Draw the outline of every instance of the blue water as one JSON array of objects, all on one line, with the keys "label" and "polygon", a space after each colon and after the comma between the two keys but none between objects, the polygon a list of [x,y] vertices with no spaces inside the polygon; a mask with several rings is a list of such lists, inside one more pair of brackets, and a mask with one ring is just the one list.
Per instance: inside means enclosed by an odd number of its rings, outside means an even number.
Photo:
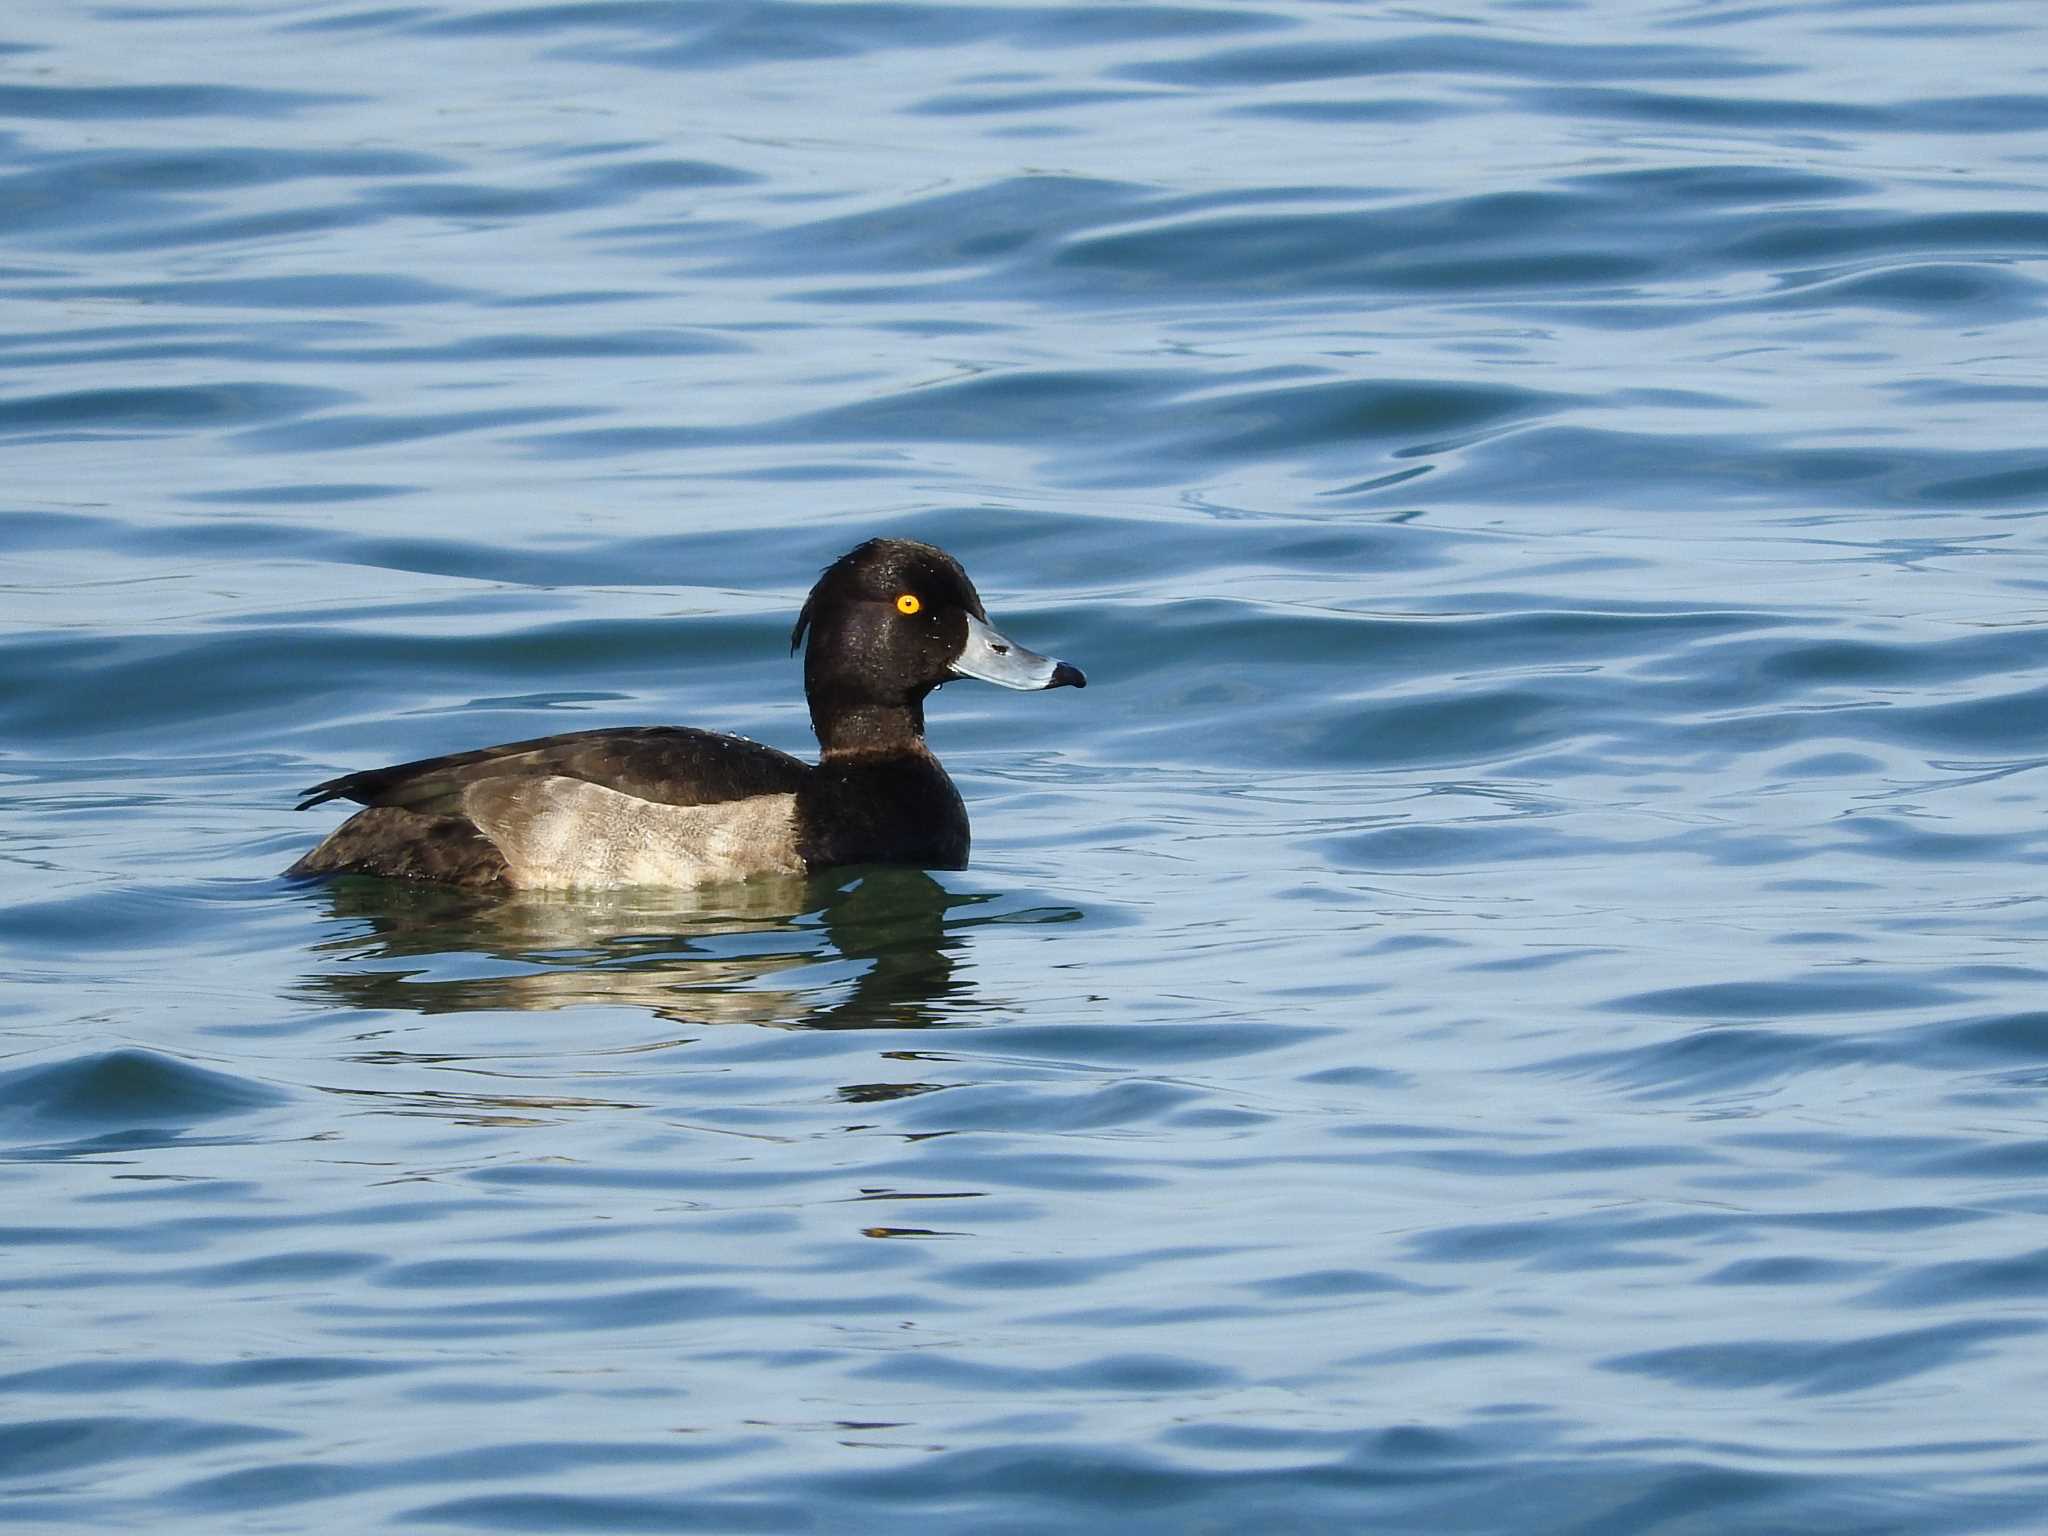
[{"label": "blue water", "polygon": [[[11,8],[0,54],[0,1522],[39,1533],[288,1531],[1905,1533],[2048,1530],[2048,537],[2048,12],[2023,0],[1352,5],[1303,0],[1099,4],[223,2]],[[338,817],[290,810],[296,789],[340,771],[564,728],[677,720],[809,746],[788,626],[819,566],[873,533],[927,537],[962,557],[1006,630],[1089,671],[1085,694],[948,687],[930,713],[977,837],[967,872],[872,871],[710,893],[513,901],[275,878]]]}]

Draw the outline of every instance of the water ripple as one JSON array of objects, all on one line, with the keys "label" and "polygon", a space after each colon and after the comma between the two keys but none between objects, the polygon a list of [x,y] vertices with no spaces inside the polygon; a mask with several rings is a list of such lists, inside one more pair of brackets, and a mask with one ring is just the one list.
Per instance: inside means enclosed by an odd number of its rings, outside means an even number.
[{"label": "water ripple", "polygon": [[[24,1529],[1051,1530],[1607,1530],[2033,1531],[2044,1499],[2041,1435],[2044,729],[2040,316],[2047,277],[2040,21],[1995,3],[1416,12],[1299,3],[550,2],[16,8],[0,95],[9,486],[0,514],[1,1288],[19,1301],[0,1483]],[[878,532],[955,550],[1004,628],[1087,667],[1091,688],[1039,697],[949,685],[926,723],[974,818],[966,871],[846,870],[730,891],[519,898],[278,876],[338,815],[291,810],[301,786],[352,767],[578,727],[674,720],[811,750],[790,622],[819,568]]]}]

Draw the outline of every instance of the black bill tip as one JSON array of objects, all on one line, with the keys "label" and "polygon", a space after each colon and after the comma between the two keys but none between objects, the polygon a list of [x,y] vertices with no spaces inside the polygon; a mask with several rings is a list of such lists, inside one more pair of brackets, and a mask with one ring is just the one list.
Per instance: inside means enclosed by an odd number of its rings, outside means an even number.
[{"label": "black bill tip", "polygon": [[1084,688],[1087,683],[1085,675],[1081,670],[1070,663],[1062,661],[1057,663],[1050,681],[1044,686],[1048,689],[1070,686],[1076,688]]}]

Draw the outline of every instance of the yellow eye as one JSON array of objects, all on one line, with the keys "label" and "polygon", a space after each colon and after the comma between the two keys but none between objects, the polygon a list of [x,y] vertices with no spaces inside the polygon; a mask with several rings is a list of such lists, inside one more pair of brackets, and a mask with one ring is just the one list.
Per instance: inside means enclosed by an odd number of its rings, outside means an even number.
[{"label": "yellow eye", "polygon": [[916,595],[909,593],[904,593],[897,598],[895,605],[898,611],[906,616],[918,614],[923,606],[920,599]]}]

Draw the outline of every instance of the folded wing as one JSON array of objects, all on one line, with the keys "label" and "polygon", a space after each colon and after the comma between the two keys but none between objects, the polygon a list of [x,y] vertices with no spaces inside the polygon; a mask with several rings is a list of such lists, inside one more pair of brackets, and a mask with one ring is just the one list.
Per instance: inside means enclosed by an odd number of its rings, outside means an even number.
[{"label": "folded wing", "polygon": [[482,779],[560,777],[580,780],[662,805],[704,805],[769,793],[793,793],[811,770],[808,764],[774,748],[741,737],[691,728],[657,726],[580,731],[452,754],[339,776],[307,789],[298,810],[339,798],[367,806],[391,806],[431,815],[457,812],[466,787]]}]

